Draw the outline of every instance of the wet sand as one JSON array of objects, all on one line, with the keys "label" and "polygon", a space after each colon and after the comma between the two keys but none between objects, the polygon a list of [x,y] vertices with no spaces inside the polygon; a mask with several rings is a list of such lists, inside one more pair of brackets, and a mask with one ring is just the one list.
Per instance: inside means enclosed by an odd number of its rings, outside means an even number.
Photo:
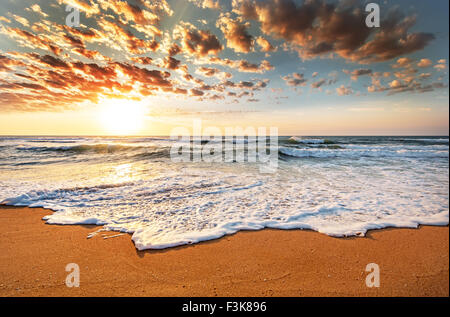
[{"label": "wet sand", "polygon": [[[449,227],[438,227],[424,226],[418,229],[387,229],[368,232],[367,237],[335,238],[315,232],[303,230],[267,230],[242,232],[217,240],[163,250],[136,251],[129,234],[106,239],[100,234],[88,239],[88,234],[100,228],[93,226],[58,226],[45,224],[42,217],[52,212],[48,210],[0,206],[0,296],[341,296],[449,296]],[[77,263],[80,268],[80,288],[68,288],[65,284],[66,277],[69,273],[64,270],[69,263]],[[377,263],[380,269],[380,287],[368,288],[365,281],[368,274],[365,270],[367,263]],[[118,232],[101,232],[109,237]]]}]

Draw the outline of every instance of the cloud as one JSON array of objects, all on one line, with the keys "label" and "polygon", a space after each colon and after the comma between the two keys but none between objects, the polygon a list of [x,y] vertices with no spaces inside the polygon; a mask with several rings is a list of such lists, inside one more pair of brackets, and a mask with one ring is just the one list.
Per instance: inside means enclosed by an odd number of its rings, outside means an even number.
[{"label": "cloud", "polygon": [[413,60],[409,58],[405,57],[397,59],[396,63],[391,67],[393,68],[407,68],[412,66],[412,64]]},{"label": "cloud", "polygon": [[153,59],[150,57],[132,57],[131,60],[136,63],[144,65],[149,65],[153,63]]},{"label": "cloud", "polygon": [[26,65],[22,62],[15,60],[3,55],[0,55],[0,72],[4,72],[13,71],[14,67],[19,67],[24,66]]},{"label": "cloud", "polygon": [[182,48],[177,44],[175,43],[168,49],[168,53],[170,56],[174,56],[182,52]]},{"label": "cloud", "polygon": [[83,72],[85,75],[90,76],[98,80],[107,80],[116,77],[116,73],[115,68],[110,66],[104,67],[98,65],[94,63],[88,63],[90,64],[80,62],[76,62],[71,65],[73,69],[76,69]]},{"label": "cloud", "polygon": [[265,60],[261,61],[262,62],[258,64],[252,63],[246,60],[237,60],[223,59],[216,57],[212,57],[208,59],[208,63],[220,65],[229,67],[244,73],[263,73],[267,71],[273,70],[274,68],[269,61]]},{"label": "cloud", "polygon": [[244,19],[252,19],[260,22],[262,33],[286,40],[293,49],[297,50],[302,58],[307,59],[330,53],[336,54],[347,60],[363,63],[367,63],[384,61],[422,49],[434,38],[434,34],[424,33],[408,33],[409,29],[415,24],[415,16],[404,17],[398,10],[393,10],[387,13],[379,28],[369,28],[365,26],[365,19],[366,15],[363,7],[351,7],[347,8],[320,0],[305,1],[300,6],[291,0],[280,0],[264,1],[250,0],[238,1],[234,0],[232,9]]},{"label": "cloud", "polygon": [[409,68],[403,69],[400,71],[394,72],[394,76],[397,78],[401,79],[406,82],[410,82],[414,80],[416,77],[417,72],[418,74],[418,70],[414,68],[410,67]]},{"label": "cloud", "polygon": [[391,60],[399,56],[412,53],[421,50],[436,38],[432,33],[408,33],[408,31],[415,23],[416,19],[414,16],[406,17],[402,19],[400,14],[395,11],[389,15],[386,20],[381,22],[386,27],[382,27],[380,31],[376,33],[373,40],[369,41],[359,48],[353,54],[349,55],[352,60],[366,62],[375,62]]},{"label": "cloud", "polygon": [[111,43],[115,49],[115,43],[119,43],[119,48],[124,48],[128,53],[133,54],[142,54],[146,53],[150,51],[155,51],[159,48],[159,44],[154,40],[145,40],[137,37],[130,31],[126,29],[124,25],[117,23],[112,22],[102,17],[97,22],[102,29],[108,36],[109,38],[115,40]]},{"label": "cloud", "polygon": [[6,22],[7,23],[11,23],[11,20],[5,17],[1,16],[0,17],[0,21]]},{"label": "cloud", "polygon": [[106,34],[101,33],[99,30],[91,29],[93,28],[87,29],[75,28],[64,25],[57,25],[55,26],[59,29],[58,30],[64,31],[68,33],[73,36],[80,38],[84,41],[90,43],[97,42],[101,42],[103,37],[106,37]]},{"label": "cloud", "polygon": [[351,75],[351,79],[355,81],[356,81],[360,76],[369,75],[373,73],[371,69],[357,69],[353,71],[345,70],[342,71],[345,73]]},{"label": "cloud", "polygon": [[341,96],[353,94],[353,92],[351,88],[350,87],[346,87],[343,85],[339,86],[341,87],[336,88],[336,91],[339,96]]},{"label": "cloud", "polygon": [[220,9],[220,1],[218,0],[188,0],[191,2],[195,3],[198,7],[202,8],[215,9]]},{"label": "cloud", "polygon": [[[364,26],[365,12],[355,0],[348,3],[320,0],[233,0],[231,13],[202,11],[200,19],[191,23],[171,20],[161,24],[162,19],[173,14],[168,1],[138,0],[55,0],[60,4],[69,4],[82,10],[82,24],[75,28],[63,24],[63,18],[55,18],[36,4],[26,8],[23,17],[10,13],[7,18],[0,16],[0,32],[7,37],[9,52],[0,54],[0,78],[2,109],[19,109],[23,111],[68,109],[84,102],[95,102],[102,98],[142,98],[153,95],[173,94],[205,100],[223,100],[228,96],[249,101],[260,99],[258,93],[268,86],[269,80],[253,74],[263,74],[275,69],[268,60],[261,60],[258,56],[265,55],[269,59],[269,53],[278,50],[272,43],[285,42],[279,46],[288,51],[297,52],[301,58],[333,58],[340,56],[349,62],[366,63],[395,59],[392,72],[377,72],[367,67],[344,71],[354,80],[366,75],[373,81],[368,92],[385,92],[391,94],[409,91],[420,93],[446,87],[444,82],[430,82],[436,70],[447,70],[446,60],[439,60],[434,66],[428,58],[414,60],[404,56],[424,47],[434,36],[430,34],[411,32],[415,22],[415,16],[404,16],[395,10],[386,13],[380,29],[369,29]],[[323,87],[337,83],[337,71],[319,80],[318,73],[304,68],[308,64],[292,65],[291,73],[280,78],[290,87],[310,86],[321,91]],[[213,0],[190,0],[197,6],[204,9],[226,9],[225,2]],[[352,87],[343,86],[334,88],[339,95],[354,94]],[[419,67],[431,67],[427,72],[418,72]],[[281,52],[274,61],[280,62],[281,55],[290,52]],[[211,25],[211,15],[220,18]],[[312,76],[309,80],[296,69]],[[230,81],[236,72],[237,81]],[[15,44],[16,48],[9,50],[10,44]]]},{"label": "cloud", "polygon": [[196,73],[207,77],[216,77],[220,79],[228,79],[232,78],[232,74],[227,72],[224,72],[216,68],[212,68],[200,66],[196,69]]},{"label": "cloud", "polygon": [[0,32],[14,39],[18,40],[18,44],[24,47],[27,47],[33,49],[38,49],[47,50],[52,52],[56,55],[59,55],[62,51],[60,47],[56,46],[53,42],[46,38],[41,36],[36,35],[30,32],[16,28],[6,28],[0,25]]},{"label": "cloud", "polygon": [[161,66],[168,69],[173,70],[175,70],[179,68],[181,63],[181,61],[174,58],[170,56],[165,58],[162,65]]},{"label": "cloud", "polygon": [[424,93],[433,91],[437,89],[448,88],[447,84],[440,82],[424,83],[427,79],[431,77],[431,73],[423,73],[416,77],[412,76],[405,76],[404,74],[396,75],[397,79],[392,80],[386,85],[382,85],[380,80],[372,78],[373,83],[374,84],[368,87],[368,92],[372,93],[377,92],[385,92],[389,95],[408,92],[413,93]]},{"label": "cloud", "polygon": [[[218,54],[223,48],[215,34],[208,30],[200,30],[188,23],[181,23],[174,37],[165,37],[161,43],[172,44],[160,51],[168,53],[167,57],[154,59],[144,54],[158,50],[160,44],[147,34],[135,34],[138,28],[137,24],[157,23],[159,18],[148,14],[156,9],[147,1],[126,2],[120,0],[113,3],[85,1],[61,1],[61,3],[74,3],[85,12],[102,12],[97,16],[91,15],[96,27],[88,27],[84,25],[74,28],[46,20],[42,20],[32,25],[31,29],[39,34],[15,28],[7,28],[0,24],[0,31],[24,46],[34,50],[39,49],[46,53],[25,53],[13,52],[0,56],[0,72],[6,72],[9,82],[1,82],[3,100],[9,100],[15,103],[7,108],[22,111],[69,109],[83,102],[96,102],[101,98],[129,98],[140,99],[147,96],[165,93],[194,96],[212,100],[222,100],[230,92],[226,89],[240,89],[235,98],[253,98],[254,92],[267,88],[268,80],[245,80],[227,85],[223,84],[206,83],[188,73],[188,68],[174,55],[183,54],[190,55],[200,59],[205,58],[207,63],[222,65],[241,72],[252,73],[263,73],[274,68],[269,62],[264,60],[258,63],[253,63],[243,59],[233,60],[207,56]],[[232,74],[215,67],[198,66],[196,73],[206,77],[214,77],[222,81],[231,79]],[[93,44],[104,45],[121,53],[120,58],[115,51],[111,57],[105,56]],[[169,71],[150,69],[151,65],[171,71],[176,70],[179,77],[173,77]],[[119,18],[113,21],[115,15],[105,14],[103,9],[115,13]],[[34,5],[32,11],[42,11]],[[155,6],[164,2],[154,2]],[[92,61],[87,63],[85,57]]]},{"label": "cloud", "polygon": [[135,5],[125,1],[118,1],[98,0],[102,9],[105,11],[109,9],[113,11],[120,19],[120,23],[126,24],[140,32],[141,32],[155,36],[161,36],[162,32],[159,28],[160,17],[166,14],[170,15],[171,11],[164,5],[165,1],[161,2],[162,5],[158,6],[152,5],[146,1],[138,1],[140,5]]},{"label": "cloud", "polygon": [[276,49],[268,40],[261,36],[259,37],[257,37],[256,42],[261,48],[261,51],[264,52],[271,52],[276,51]]},{"label": "cloud", "polygon": [[307,81],[307,79],[305,79],[303,74],[295,73],[290,74],[292,75],[288,75],[281,78],[286,82],[286,84],[289,86],[296,87],[301,86],[305,86]]},{"label": "cloud", "polygon": [[423,73],[419,75],[419,78],[423,79],[428,78],[432,77],[431,76],[431,73]]},{"label": "cloud", "polygon": [[227,41],[227,47],[232,49],[237,52],[244,53],[249,53],[253,49],[254,41],[253,37],[248,33],[247,29],[249,25],[248,23],[240,23],[234,20],[227,16],[222,16],[217,20],[217,25],[221,30],[224,34],[225,38]]},{"label": "cloud", "polygon": [[170,73],[157,70],[149,70],[145,68],[141,68],[137,66],[125,63],[115,62],[111,64],[114,66],[124,74],[130,76],[131,82],[136,81],[143,83],[145,85],[149,85],[159,87],[164,87],[171,86],[171,82],[167,79],[170,77]]},{"label": "cloud", "polygon": [[50,66],[55,68],[59,68],[68,69],[70,68],[69,64],[58,58],[56,58],[50,55],[39,56],[39,55],[32,53],[29,55],[31,56],[45,66]]},{"label": "cloud", "polygon": [[390,82],[389,87],[394,88],[398,88],[404,86],[400,80],[394,80]]},{"label": "cloud", "polygon": [[44,17],[48,17],[48,14],[47,14],[43,12],[38,4],[34,4],[28,9],[27,9],[39,14]]},{"label": "cloud", "polygon": [[13,14],[12,16],[16,22],[20,23],[21,24],[26,27],[29,27],[30,26],[28,20],[26,18],[16,15]]},{"label": "cloud", "polygon": [[178,25],[175,30],[176,38],[181,37],[182,41],[182,47],[188,54],[203,57],[211,54],[216,55],[223,50],[223,47],[218,40],[217,36],[206,30],[200,30],[196,29],[193,25],[188,23],[184,23],[183,25]]},{"label": "cloud", "polygon": [[434,66],[433,67],[439,71],[444,70],[447,68],[446,64],[446,60],[444,59],[440,59],[436,65]]},{"label": "cloud", "polygon": [[[155,91],[160,90],[180,94],[186,94],[186,89],[174,86],[174,82],[169,79],[170,73],[157,70],[151,70],[126,63],[118,62],[111,62],[104,66],[93,63],[85,63],[78,61],[70,62],[48,55],[41,55],[34,53],[15,54],[17,58],[27,59],[27,64],[6,56],[0,56],[0,71],[17,72],[16,68],[20,67],[22,73],[17,73],[22,80],[18,81],[0,82],[2,93],[2,102],[7,99],[15,104],[7,106],[9,110],[27,111],[44,110],[58,110],[72,108],[85,101],[97,102],[101,96],[109,98],[134,98],[139,99],[143,96],[151,95]],[[36,63],[31,65],[30,61]]]},{"label": "cloud", "polygon": [[265,80],[249,81],[241,81],[237,83],[235,83],[229,80],[225,80],[218,86],[220,87],[216,87],[216,90],[225,90],[225,88],[238,89],[243,90],[247,90],[240,93],[241,94],[235,94],[237,93],[228,91],[227,94],[229,96],[235,96],[239,97],[253,95],[252,91],[258,91],[263,89],[267,87],[269,80],[267,79],[263,79]]},{"label": "cloud", "polygon": [[419,61],[417,65],[418,67],[422,67],[423,68],[428,67],[432,65],[432,61],[430,59],[424,58]]},{"label": "cloud", "polygon": [[201,90],[195,89],[191,89],[190,92],[191,96],[194,96],[199,97],[204,95],[204,92]]},{"label": "cloud", "polygon": [[129,3],[125,1],[113,1],[99,0],[100,4],[103,10],[108,11],[106,10],[111,9],[116,15],[121,16],[128,22],[133,22],[144,25],[149,24],[155,24],[159,21],[159,17],[155,14],[138,6]]},{"label": "cloud", "polygon": [[80,0],[58,0],[59,5],[65,4],[77,8],[82,11],[86,13],[88,17],[100,13],[100,11],[99,7],[97,3],[93,3],[89,0],[84,1]]},{"label": "cloud", "polygon": [[311,87],[314,89],[318,89],[319,88],[327,83],[327,80],[325,79],[319,79],[321,80],[311,83]]}]

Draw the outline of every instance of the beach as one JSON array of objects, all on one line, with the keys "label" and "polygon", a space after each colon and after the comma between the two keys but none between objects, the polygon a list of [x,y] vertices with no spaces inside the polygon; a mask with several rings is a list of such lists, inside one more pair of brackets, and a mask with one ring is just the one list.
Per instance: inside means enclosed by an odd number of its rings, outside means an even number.
[{"label": "beach", "polygon": [[[422,226],[418,229],[387,228],[368,232],[365,237],[335,238],[308,230],[282,230],[266,229],[258,231],[243,231],[218,239],[195,244],[161,250],[137,251],[131,239],[131,235],[126,234],[105,239],[102,235],[115,236],[118,232],[102,232],[87,240],[88,234],[98,230],[97,226],[65,226],[45,224],[42,218],[53,212],[44,209],[0,206],[0,296],[294,296],[449,296],[449,235],[448,226]],[[68,273],[65,269],[68,263],[77,263],[80,269],[80,287],[69,288],[64,284]],[[380,271],[380,287],[366,287],[366,266],[369,262],[378,264]]]},{"label": "beach", "polygon": [[[291,297],[297,306],[299,297],[348,297],[352,303],[366,302],[353,297],[438,297],[449,297],[449,58],[448,1],[429,2],[414,0],[410,3],[322,0],[161,0],[157,1],[51,0],[25,4],[5,0],[0,9],[0,297],[155,297],[158,304],[165,302],[164,297],[180,297],[261,298]],[[243,299],[234,311],[244,311]],[[266,312],[282,312],[268,305]]]}]

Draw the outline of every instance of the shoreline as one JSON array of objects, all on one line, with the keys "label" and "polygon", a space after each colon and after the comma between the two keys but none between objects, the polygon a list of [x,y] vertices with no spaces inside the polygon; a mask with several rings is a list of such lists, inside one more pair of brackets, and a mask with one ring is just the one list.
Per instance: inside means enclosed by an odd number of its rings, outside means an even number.
[{"label": "shoreline", "polygon": [[[52,213],[50,209],[0,206],[0,296],[238,296],[449,296],[449,235],[448,226],[421,226],[417,229],[389,228],[368,231],[365,237],[334,238],[311,230],[288,230],[266,229],[255,231],[242,231],[216,239],[188,245],[159,250],[137,251],[131,239],[131,235],[105,231],[87,240],[87,235],[101,228],[94,225],[47,225],[41,218]],[[68,263],[77,263],[80,268],[80,288],[67,288],[64,281],[69,273],[64,269]],[[368,273],[365,269],[368,263],[377,263],[380,268],[380,288],[368,288],[364,282]],[[111,238],[104,239],[101,234],[105,234]]]}]

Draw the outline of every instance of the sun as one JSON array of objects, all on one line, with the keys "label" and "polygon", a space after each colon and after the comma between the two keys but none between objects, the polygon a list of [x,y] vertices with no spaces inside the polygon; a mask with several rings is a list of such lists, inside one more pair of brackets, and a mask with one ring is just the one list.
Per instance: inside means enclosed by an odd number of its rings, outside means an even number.
[{"label": "sun", "polygon": [[99,119],[107,133],[114,135],[134,135],[141,131],[143,127],[146,114],[146,110],[143,104],[137,101],[124,99],[110,99],[102,102],[99,112]]}]

